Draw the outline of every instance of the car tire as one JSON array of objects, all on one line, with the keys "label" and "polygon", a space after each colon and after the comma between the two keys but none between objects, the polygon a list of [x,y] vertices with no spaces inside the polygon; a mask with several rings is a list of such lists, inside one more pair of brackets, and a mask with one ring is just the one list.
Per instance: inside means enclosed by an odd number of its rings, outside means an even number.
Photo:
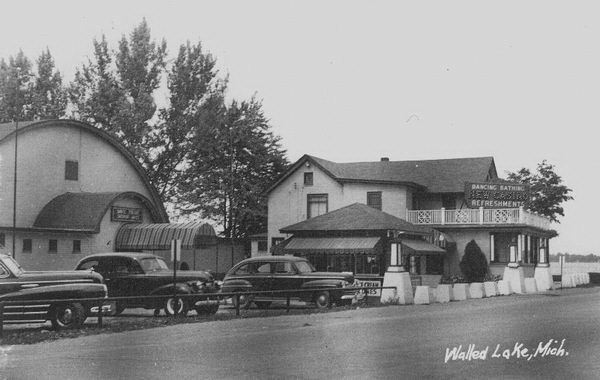
[{"label": "car tire", "polygon": [[317,308],[322,309],[329,308],[331,305],[330,299],[330,295],[328,291],[323,291],[316,293],[314,297],[314,301],[317,307]]},{"label": "car tire", "polygon": [[199,306],[195,309],[198,315],[212,315],[216,314],[219,308],[219,307],[218,303],[217,305],[203,306]]},{"label": "car tire", "polygon": [[[252,301],[253,296],[245,294],[241,293],[239,296],[239,308],[242,309],[247,309],[251,306]],[[237,303],[238,297],[234,296],[232,298],[232,303],[234,307],[237,307]]]},{"label": "car tire", "polygon": [[55,330],[66,329],[75,329],[81,327],[87,318],[84,306],[79,303],[69,303],[67,304],[63,304],[53,305],[50,311],[50,318],[52,325]]},{"label": "car tire", "polygon": [[268,309],[270,306],[272,302],[268,301],[256,301],[254,302],[259,309]]},{"label": "car tire", "polygon": [[164,311],[167,316],[186,316],[188,312],[189,307],[185,299],[178,297],[169,297],[164,304]]}]

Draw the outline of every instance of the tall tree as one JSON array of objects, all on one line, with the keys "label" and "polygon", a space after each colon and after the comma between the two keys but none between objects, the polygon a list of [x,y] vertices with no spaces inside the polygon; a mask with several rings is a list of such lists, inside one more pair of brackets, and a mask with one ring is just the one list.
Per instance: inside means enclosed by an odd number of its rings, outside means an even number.
[{"label": "tall tree", "polygon": [[287,164],[285,153],[280,144],[280,139],[271,132],[269,123],[262,109],[262,104],[253,98],[249,101],[233,102],[228,106],[223,105],[211,115],[215,118],[202,133],[197,135],[193,152],[190,156],[190,167],[181,186],[182,193],[178,199],[184,213],[198,212],[201,216],[215,220],[222,226],[224,237],[240,237],[263,231],[266,227],[266,204],[262,193],[277,176],[284,171]]},{"label": "tall tree", "polygon": [[530,185],[531,199],[525,206],[527,208],[542,215],[546,216],[555,222],[560,223],[557,216],[564,216],[564,211],[562,204],[567,201],[575,199],[571,196],[572,190],[563,183],[562,177],[557,174],[553,165],[544,160],[537,165],[536,172],[532,173],[528,168],[522,168],[516,172],[507,172],[507,180]]},{"label": "tall tree", "polygon": [[31,113],[34,119],[56,119],[64,116],[67,104],[67,95],[62,83],[62,77],[59,71],[55,70],[55,62],[48,48],[41,53],[37,61],[37,73],[33,87],[32,85],[31,104]]},{"label": "tall tree", "polygon": [[31,101],[34,76],[31,70],[32,66],[29,60],[21,50],[15,57],[10,57],[8,63],[3,59],[0,60],[0,122],[9,122],[17,120],[27,120],[31,119]]},{"label": "tall tree", "polygon": [[161,74],[165,71],[166,41],[157,43],[151,39],[150,29],[144,19],[133,31],[128,38],[123,36],[119,43],[119,48],[115,55],[114,60],[104,36],[100,42],[94,40],[94,61],[90,61],[76,72],[75,79],[70,88],[70,98],[75,107],[74,115],[118,137],[122,142],[144,166],[149,167],[151,162],[148,136],[152,130],[152,118],[156,115],[157,108],[154,98],[154,93],[160,85]]}]

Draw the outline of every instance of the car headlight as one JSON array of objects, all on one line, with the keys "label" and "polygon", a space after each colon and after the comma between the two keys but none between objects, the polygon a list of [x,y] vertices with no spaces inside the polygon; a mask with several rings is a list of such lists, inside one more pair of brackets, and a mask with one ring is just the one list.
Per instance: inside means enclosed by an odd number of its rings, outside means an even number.
[{"label": "car headlight", "polygon": [[350,286],[350,283],[349,282],[344,280],[343,282],[342,280],[341,287],[344,288]]},{"label": "car headlight", "polygon": [[202,289],[206,286],[205,285],[203,282],[199,281],[192,281],[194,282],[189,282],[188,285],[192,287],[192,289],[196,290],[197,291]]}]

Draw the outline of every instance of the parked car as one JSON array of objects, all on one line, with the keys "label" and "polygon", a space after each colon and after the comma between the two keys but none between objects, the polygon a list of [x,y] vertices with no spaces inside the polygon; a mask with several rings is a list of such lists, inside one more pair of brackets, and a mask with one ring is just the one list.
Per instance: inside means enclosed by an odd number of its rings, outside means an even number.
[{"label": "parked car", "polygon": [[[260,295],[255,296],[242,294],[251,291],[292,290],[297,289],[325,288],[329,289],[312,292],[301,292],[291,293],[291,298],[298,299],[307,302],[314,302],[318,308],[327,308],[333,303],[338,304],[350,303],[355,296],[356,291],[351,288],[354,281],[353,273],[339,272],[317,272],[307,259],[293,256],[262,256],[244,260],[233,267],[226,273],[223,281],[222,292],[240,292],[239,299],[239,308],[248,308],[252,302],[260,308],[268,308],[273,300],[278,298],[277,295],[269,296]],[[237,301],[237,297],[233,297],[234,306]],[[285,294],[278,297],[288,298]]]},{"label": "parked car", "polygon": [[[163,258],[152,254],[146,253],[111,252],[91,255],[84,258],[77,264],[76,269],[83,271],[94,271],[101,274],[108,288],[109,297],[127,297],[165,295],[174,295],[166,299],[150,299],[136,298],[116,302],[116,314],[120,313],[126,308],[142,307],[155,310],[157,314],[162,308],[167,315],[186,315],[190,308],[195,309],[198,314],[213,314],[218,311],[219,305],[217,296],[207,298],[202,295],[218,293],[219,288],[211,274],[203,271],[178,271],[174,286],[173,270],[169,269]],[[177,298],[176,294],[185,295],[198,295],[198,297],[189,297]]]},{"label": "parked car", "polygon": [[[55,329],[64,328],[77,328],[81,326],[94,308],[97,312],[98,304],[84,301],[78,302],[44,302],[44,300],[62,300],[92,298],[107,298],[107,289],[103,282],[102,276],[96,273],[69,271],[45,271],[27,272],[10,256],[0,254],[0,301],[26,301],[41,300],[41,304],[27,305],[4,305],[3,316],[5,321],[21,323],[50,321]],[[103,308],[103,312],[109,311]]]}]

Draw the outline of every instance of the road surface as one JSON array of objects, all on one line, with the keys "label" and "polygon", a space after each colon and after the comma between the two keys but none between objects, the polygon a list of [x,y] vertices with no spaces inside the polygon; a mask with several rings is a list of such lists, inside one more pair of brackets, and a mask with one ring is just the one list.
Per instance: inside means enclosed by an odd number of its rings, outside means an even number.
[{"label": "road surface", "polygon": [[[395,306],[317,314],[254,318],[179,325],[161,328],[67,339],[28,346],[2,346],[0,353],[0,377],[14,379],[58,378],[62,379],[199,378],[328,378],[527,378],[590,379],[600,377],[600,287],[559,291],[536,295],[525,295],[418,306]],[[533,356],[538,347],[543,351]]]}]

